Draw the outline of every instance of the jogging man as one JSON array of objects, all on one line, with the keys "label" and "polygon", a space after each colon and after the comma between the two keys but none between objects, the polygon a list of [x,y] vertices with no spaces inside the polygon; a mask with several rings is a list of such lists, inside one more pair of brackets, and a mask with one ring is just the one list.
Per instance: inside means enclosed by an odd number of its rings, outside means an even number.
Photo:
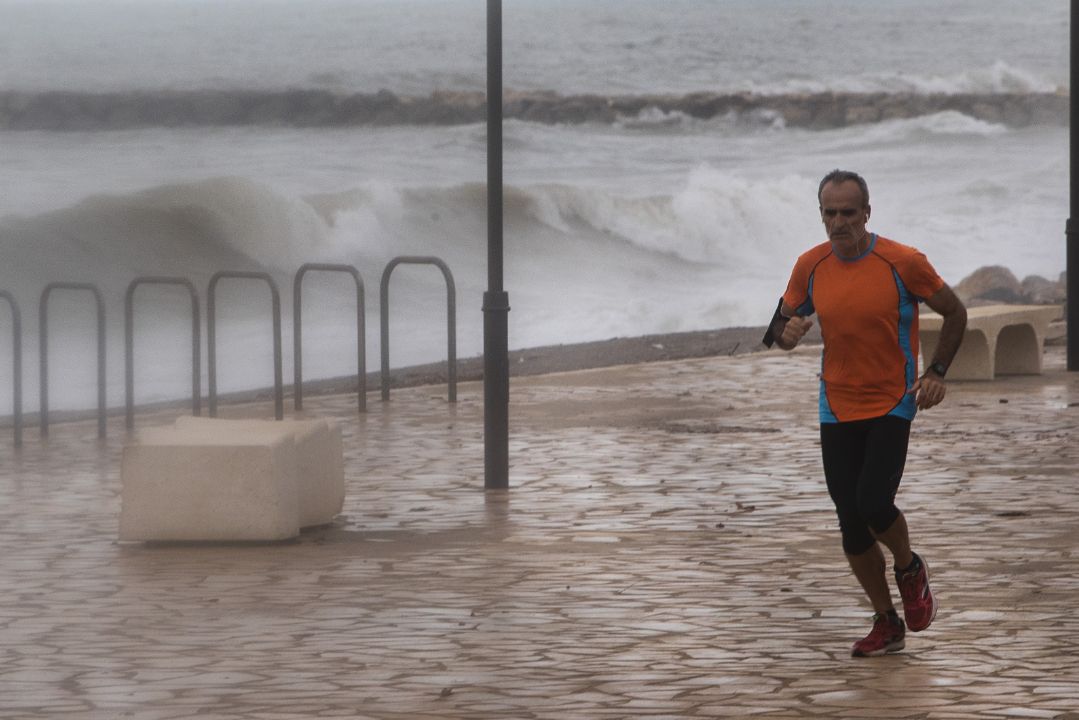
[{"label": "jogging man", "polygon": [[[854,657],[876,656],[899,651],[905,647],[905,625],[896,612],[886,575],[886,562],[881,543],[890,550],[907,626],[913,633],[927,629],[937,613],[937,602],[930,589],[928,563],[911,549],[906,518],[894,503],[904,468],[911,422],[917,410],[931,408],[944,400],[946,371],[960,345],[966,324],[966,309],[921,252],[866,230],[871,211],[866,181],[856,173],[836,170],[823,177],[818,190],[819,208],[828,239],[799,257],[764,341],[792,350],[813,324],[810,315],[817,314],[824,343],[819,404],[822,457],[827,487],[837,511],[844,550],[852,570],[875,611],[872,631],[851,648]],[[923,301],[944,318],[937,351],[923,374],[918,374],[918,303]]]}]

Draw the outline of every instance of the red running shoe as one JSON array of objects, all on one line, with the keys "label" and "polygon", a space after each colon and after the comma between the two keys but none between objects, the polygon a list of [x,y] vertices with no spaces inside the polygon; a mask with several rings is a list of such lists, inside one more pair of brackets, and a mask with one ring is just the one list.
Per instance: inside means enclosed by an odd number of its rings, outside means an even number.
[{"label": "red running shoe", "polygon": [[873,657],[901,651],[905,646],[905,627],[903,621],[897,618],[893,619],[886,614],[878,613],[873,616],[874,624],[872,631],[864,638],[855,643],[852,649],[852,657]]},{"label": "red running shoe", "polygon": [[896,571],[896,579],[903,601],[904,615],[907,624],[912,632],[919,632],[929,627],[937,614],[938,604],[930,588],[928,565],[922,558],[915,554],[915,560],[914,567],[905,571]]}]

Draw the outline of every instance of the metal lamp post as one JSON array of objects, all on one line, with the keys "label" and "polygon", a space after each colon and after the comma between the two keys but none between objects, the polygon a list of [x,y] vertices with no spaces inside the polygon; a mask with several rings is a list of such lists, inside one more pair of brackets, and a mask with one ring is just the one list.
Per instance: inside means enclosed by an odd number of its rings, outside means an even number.
[{"label": "metal lamp post", "polygon": [[1069,131],[1070,153],[1070,211],[1066,227],[1066,259],[1067,367],[1069,371],[1079,371],[1079,138],[1075,137],[1079,129],[1079,102],[1076,97],[1076,92],[1079,88],[1079,17],[1079,0],[1072,0],[1070,24],[1070,118]]},{"label": "metal lamp post", "polygon": [[483,297],[484,327],[484,411],[485,489],[508,489],[508,412],[509,390],[508,335],[508,295],[503,288],[503,188],[502,165],[502,84],[501,0],[487,0],[487,180],[488,202],[488,288]]}]

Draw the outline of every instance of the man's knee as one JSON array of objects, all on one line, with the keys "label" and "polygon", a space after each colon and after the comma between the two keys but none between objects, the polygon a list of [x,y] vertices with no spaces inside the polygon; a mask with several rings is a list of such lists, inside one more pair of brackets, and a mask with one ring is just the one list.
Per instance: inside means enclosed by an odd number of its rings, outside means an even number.
[{"label": "man's knee", "polygon": [[888,531],[899,517],[900,512],[894,503],[876,504],[865,503],[860,499],[857,509],[837,510],[844,552],[849,555],[860,555],[872,548],[877,541],[877,537]]},{"label": "man's knee", "polygon": [[873,533],[878,536],[888,531],[899,517],[900,512],[894,502],[880,503],[870,503],[860,499],[858,512],[864,522]]},{"label": "man's knee", "polygon": [[845,554],[853,556],[860,555],[872,548],[877,540],[863,519],[856,512],[839,516],[842,545]]}]

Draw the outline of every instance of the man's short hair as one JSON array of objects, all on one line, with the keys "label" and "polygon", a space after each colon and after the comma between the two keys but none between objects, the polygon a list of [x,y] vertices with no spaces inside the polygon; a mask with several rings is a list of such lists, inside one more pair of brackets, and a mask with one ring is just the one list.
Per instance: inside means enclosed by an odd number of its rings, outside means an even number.
[{"label": "man's short hair", "polygon": [[869,205],[869,193],[867,184],[864,178],[857,173],[850,171],[835,169],[828,173],[821,181],[818,190],[818,204],[820,202],[823,189],[827,184],[832,183],[838,184],[849,181],[853,181],[859,186],[863,199],[863,207]]}]

